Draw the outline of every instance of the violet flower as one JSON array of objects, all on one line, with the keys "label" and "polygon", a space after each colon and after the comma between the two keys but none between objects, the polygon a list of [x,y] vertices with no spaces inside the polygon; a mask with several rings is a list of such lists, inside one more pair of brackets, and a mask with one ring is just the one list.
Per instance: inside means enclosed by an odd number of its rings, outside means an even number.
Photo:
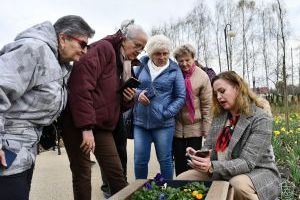
[{"label": "violet flower", "polygon": [[156,185],[161,186],[164,184],[165,180],[163,177],[160,173],[156,173],[158,174],[154,177],[154,180],[156,184]]},{"label": "violet flower", "polygon": [[162,193],[161,193],[159,197],[159,199],[164,199],[168,196],[166,195]]},{"label": "violet flower", "polygon": [[149,190],[152,190],[153,189],[151,184],[148,182],[144,184],[144,187]]}]

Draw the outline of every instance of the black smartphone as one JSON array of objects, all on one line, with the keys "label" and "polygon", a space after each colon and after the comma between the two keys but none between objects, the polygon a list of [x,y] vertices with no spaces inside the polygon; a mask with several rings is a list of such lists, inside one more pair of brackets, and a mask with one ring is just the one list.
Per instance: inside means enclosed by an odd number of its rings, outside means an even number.
[{"label": "black smartphone", "polygon": [[119,92],[123,92],[124,89],[129,87],[130,88],[136,88],[141,84],[139,80],[133,77],[130,77],[122,86],[119,90]]},{"label": "black smartphone", "polygon": [[17,156],[18,155],[14,152],[10,150],[3,148],[5,149],[2,149],[4,152],[7,166],[4,168],[8,169],[10,167]]},{"label": "black smartphone", "polygon": [[147,88],[145,93],[144,94],[149,100],[156,96],[156,94],[155,89],[151,88],[152,89]]},{"label": "black smartphone", "polygon": [[204,158],[209,156],[209,150],[199,150],[195,152],[195,156],[201,157]]}]

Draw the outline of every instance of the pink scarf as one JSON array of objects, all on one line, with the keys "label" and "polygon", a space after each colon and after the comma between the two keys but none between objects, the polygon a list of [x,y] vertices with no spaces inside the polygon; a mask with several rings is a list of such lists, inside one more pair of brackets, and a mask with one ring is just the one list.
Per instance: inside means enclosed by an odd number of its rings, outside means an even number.
[{"label": "pink scarf", "polygon": [[194,98],[193,93],[192,86],[190,78],[195,70],[196,65],[194,63],[188,71],[183,71],[184,79],[185,79],[186,93],[186,104],[189,114],[190,121],[193,123],[194,121],[195,111],[194,102]]}]

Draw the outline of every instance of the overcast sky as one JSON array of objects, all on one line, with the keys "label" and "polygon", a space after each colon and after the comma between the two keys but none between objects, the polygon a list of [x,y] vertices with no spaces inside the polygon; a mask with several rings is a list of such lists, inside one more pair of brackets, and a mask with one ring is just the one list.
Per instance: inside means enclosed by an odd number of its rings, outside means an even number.
[{"label": "overcast sky", "polygon": [[[47,20],[55,22],[59,17],[70,14],[81,15],[96,31],[93,41],[110,34],[114,33],[116,29],[124,19],[129,19],[134,18],[137,24],[142,25],[148,32],[152,26],[171,21],[184,16],[190,11],[197,0],[84,0],[11,0],[0,0],[0,48],[5,44],[12,41],[18,33],[31,26]],[[289,15],[293,36],[295,39],[300,41],[300,0],[285,0]],[[213,7],[215,0],[206,0],[206,3]]]},{"label": "overcast sky", "polygon": [[185,16],[188,11],[192,9],[195,0],[84,0],[29,0],[0,0],[0,47],[13,40],[17,33],[35,24],[48,20],[54,23],[59,17],[70,14],[80,15],[82,17],[97,31],[93,39],[93,40],[97,40],[104,36],[114,33],[117,27],[119,27],[122,21],[126,19],[135,19],[136,23],[142,25],[148,32],[152,26],[165,21],[168,22],[171,18],[176,19],[179,17]]}]

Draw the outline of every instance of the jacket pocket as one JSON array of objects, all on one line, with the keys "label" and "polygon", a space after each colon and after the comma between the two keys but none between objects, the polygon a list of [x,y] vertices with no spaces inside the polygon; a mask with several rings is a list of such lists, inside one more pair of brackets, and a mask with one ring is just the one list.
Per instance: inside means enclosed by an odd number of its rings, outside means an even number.
[{"label": "jacket pocket", "polygon": [[157,123],[157,122],[162,123],[164,119],[163,116],[163,105],[161,104],[153,104],[151,110],[152,120]]}]

